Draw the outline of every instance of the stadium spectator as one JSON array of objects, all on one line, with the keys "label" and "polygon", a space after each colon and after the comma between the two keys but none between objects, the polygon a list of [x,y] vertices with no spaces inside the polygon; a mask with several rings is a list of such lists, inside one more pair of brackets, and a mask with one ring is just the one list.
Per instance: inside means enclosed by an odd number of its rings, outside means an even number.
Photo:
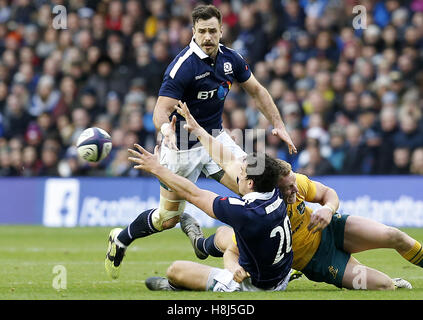
[{"label": "stadium spectator", "polygon": [[377,152],[377,156],[375,160],[375,173],[380,174],[389,174],[394,165],[393,160],[393,152],[394,138],[398,130],[398,126],[397,111],[395,107],[384,107],[380,114],[380,120],[377,125],[381,139]]},{"label": "stadium spectator", "polygon": [[420,148],[415,149],[411,156],[410,172],[412,173],[412,174],[423,175],[423,148],[420,147]]},{"label": "stadium spectator", "polygon": [[121,100],[119,96],[116,92],[112,91],[110,91],[107,95],[106,106],[105,110],[106,114],[110,117],[113,128],[119,126],[119,120],[121,108]]},{"label": "stadium spectator", "polygon": [[64,114],[60,116],[59,116],[56,121],[56,125],[58,132],[58,134],[61,140],[63,146],[71,146],[73,143],[72,138],[74,130],[74,127],[69,116],[66,115],[68,114]]},{"label": "stadium spectator", "polygon": [[85,87],[80,91],[80,95],[76,102],[79,108],[80,107],[85,109],[92,119],[96,119],[99,115],[103,113],[104,109],[103,107],[102,109],[98,103],[98,100],[95,89],[90,87]]},{"label": "stadium spectator", "polygon": [[76,83],[73,77],[69,76],[65,76],[61,79],[59,87],[60,93],[60,97],[58,102],[55,108],[51,113],[54,120],[57,120],[60,116],[64,115],[68,115],[72,107],[76,97],[77,93],[77,88]]},{"label": "stadium spectator", "polygon": [[318,176],[331,175],[335,173],[335,170],[330,161],[322,156],[320,147],[320,143],[318,139],[309,139],[307,143],[306,149],[308,154],[308,162],[304,166],[299,168],[297,172],[304,174],[308,176]]},{"label": "stadium spectator", "polygon": [[31,117],[25,109],[18,96],[11,94],[7,98],[5,110],[2,121],[5,135],[9,139],[15,136],[22,135],[24,134],[31,120]]},{"label": "stadium spectator", "polygon": [[0,151],[0,172],[2,176],[13,176],[14,174],[11,167],[10,158],[10,153],[7,147],[3,147]]},{"label": "stadium spectator", "polygon": [[342,172],[343,174],[352,175],[360,174],[364,173],[364,168],[366,153],[366,146],[363,140],[363,136],[362,131],[358,124],[354,123],[350,123],[346,128],[346,148],[345,155]]},{"label": "stadium spectator", "polygon": [[298,37],[300,34],[304,34],[305,15],[303,7],[299,5],[298,1],[289,0],[282,2],[283,7],[281,11],[282,18],[279,21],[279,35],[286,31],[294,40],[296,37],[300,43],[300,40]]},{"label": "stadium spectator", "polygon": [[35,117],[39,115],[43,112],[52,112],[58,104],[60,97],[60,93],[55,87],[54,79],[50,76],[46,75],[41,77],[37,85],[36,93],[32,97],[28,110],[31,115]]},{"label": "stadium spectator", "polygon": [[390,173],[393,174],[399,175],[408,174],[410,173],[410,150],[408,147],[404,146],[399,146],[394,149],[393,154],[393,160],[394,164],[392,168]]},{"label": "stadium spectator", "polygon": [[76,143],[77,140],[79,136],[83,131],[84,129],[89,127],[91,123],[92,120],[90,115],[87,111],[86,109],[80,107],[73,109],[71,116],[72,121],[74,129],[72,133],[71,139],[72,143]]},{"label": "stadium spectator", "polygon": [[240,29],[237,37],[233,43],[233,49],[240,53],[246,60],[249,64],[254,65],[258,62],[262,61],[268,49],[266,35],[263,30],[263,26],[257,20],[256,13],[252,6],[244,5],[241,9],[239,15],[239,25]]},{"label": "stadium spectator", "polygon": [[8,85],[4,82],[0,82],[0,113],[3,114],[5,110],[7,97],[8,97],[9,91]]},{"label": "stadium spectator", "polygon": [[331,151],[328,159],[335,171],[334,173],[341,173],[345,157],[345,129],[339,124],[335,123],[329,127],[330,143],[329,141]]},{"label": "stadium spectator", "polygon": [[39,171],[41,167],[41,162],[38,156],[36,148],[33,146],[29,145],[25,147],[24,146],[22,153],[22,164],[23,176],[31,177],[39,175]]},{"label": "stadium spectator", "polygon": [[128,163],[127,158],[127,150],[121,149],[120,149],[116,151],[116,155],[113,157],[113,161],[107,166],[106,173],[107,176],[126,176],[131,167]]},{"label": "stadium spectator", "polygon": [[147,44],[144,44],[139,46],[136,50],[135,65],[135,69],[134,73],[139,77],[150,83],[147,87],[147,93],[150,95],[157,95],[158,91],[160,87],[162,75],[162,71],[159,65],[152,60],[152,56],[151,49]]},{"label": "stadium spectator", "polygon": [[120,1],[115,0],[110,2],[108,9],[108,11],[105,22],[106,24],[107,29],[115,31],[120,31],[121,29],[122,22],[123,8],[123,3]]},{"label": "stadium spectator", "polygon": [[395,135],[394,140],[394,145],[397,147],[405,147],[412,151],[416,148],[423,145],[423,133],[419,127],[419,119],[412,114],[408,113],[403,113],[400,117],[400,128],[399,132]]},{"label": "stadium spectator", "polygon": [[[113,69],[113,65],[112,61],[110,57],[105,55],[98,59],[94,66],[93,74],[87,79],[86,86],[91,88],[95,88],[98,103],[100,107],[105,107],[106,101],[107,93],[112,90],[118,92],[114,86],[115,84],[119,82],[118,78],[113,79],[112,76]],[[122,92],[123,96],[126,92]]]},{"label": "stadium spectator", "polygon": [[60,145],[58,141],[54,139],[48,138],[43,143],[41,153],[41,159],[42,163],[39,172],[39,176],[59,176],[58,165],[60,157]]}]

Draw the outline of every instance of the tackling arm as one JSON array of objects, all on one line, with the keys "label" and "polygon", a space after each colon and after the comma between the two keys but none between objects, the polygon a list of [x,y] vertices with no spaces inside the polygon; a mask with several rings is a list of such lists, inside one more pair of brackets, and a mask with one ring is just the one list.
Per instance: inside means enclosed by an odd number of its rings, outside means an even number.
[{"label": "tackling arm", "polygon": [[339,198],[335,190],[319,182],[315,181],[313,181],[316,187],[316,194],[312,202],[318,203],[325,207],[325,206],[331,210],[333,215],[336,212],[339,207]]},{"label": "tackling arm", "polygon": [[314,233],[323,230],[331,221],[333,215],[337,210],[339,206],[339,199],[337,194],[335,190],[319,182],[313,181],[316,187],[316,193],[314,199],[310,202],[322,204],[322,207],[313,212],[310,218],[310,222],[307,228]]}]

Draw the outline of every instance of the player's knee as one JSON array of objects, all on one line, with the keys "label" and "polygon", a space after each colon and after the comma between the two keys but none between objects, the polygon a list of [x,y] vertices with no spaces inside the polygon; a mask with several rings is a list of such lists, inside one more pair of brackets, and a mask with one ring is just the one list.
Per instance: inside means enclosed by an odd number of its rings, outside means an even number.
[{"label": "player's knee", "polygon": [[177,284],[179,280],[181,275],[182,267],[180,261],[174,261],[168,268],[166,274],[168,280],[175,284]]},{"label": "player's knee", "polygon": [[185,200],[170,200],[160,196],[160,201],[159,208],[153,212],[152,217],[152,222],[155,229],[159,231],[172,228],[179,222],[179,217],[183,212],[185,208]]},{"label": "player's knee", "polygon": [[162,228],[163,230],[168,229],[170,229],[174,227],[180,220],[180,216],[176,216],[167,220],[162,223]]},{"label": "player's knee", "polygon": [[225,251],[227,247],[231,244],[232,240],[233,229],[229,227],[225,226],[220,226],[216,231],[215,241],[215,245],[223,252]]},{"label": "player's knee", "polygon": [[393,282],[389,277],[378,283],[376,285],[374,289],[376,290],[385,291],[390,290],[394,290],[395,288],[395,286]]},{"label": "player's knee", "polygon": [[233,229],[227,226],[221,226],[217,228],[216,234],[225,234],[232,233],[232,231]]},{"label": "player's knee", "polygon": [[221,226],[217,228],[216,233],[216,238],[227,238],[231,236],[232,232],[232,228],[225,226]]},{"label": "player's knee", "polygon": [[175,272],[175,268],[176,270],[175,263],[177,262],[173,262],[168,268],[166,272],[166,275],[169,280],[171,280],[174,278]]},{"label": "player's knee", "polygon": [[401,250],[403,246],[407,246],[407,243],[405,243],[404,239],[404,233],[398,229],[394,227],[387,226],[385,230],[385,237],[389,246],[389,247]]}]

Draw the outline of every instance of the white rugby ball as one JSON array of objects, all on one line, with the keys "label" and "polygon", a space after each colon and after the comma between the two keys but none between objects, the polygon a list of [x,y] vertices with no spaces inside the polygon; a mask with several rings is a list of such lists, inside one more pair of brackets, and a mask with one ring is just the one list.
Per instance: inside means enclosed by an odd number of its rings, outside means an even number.
[{"label": "white rugby ball", "polygon": [[76,146],[78,151],[79,157],[87,161],[92,162],[98,162],[102,160],[107,157],[110,152],[112,148],[111,136],[104,130],[100,128],[94,127],[90,127],[92,128],[85,129],[78,138]]}]

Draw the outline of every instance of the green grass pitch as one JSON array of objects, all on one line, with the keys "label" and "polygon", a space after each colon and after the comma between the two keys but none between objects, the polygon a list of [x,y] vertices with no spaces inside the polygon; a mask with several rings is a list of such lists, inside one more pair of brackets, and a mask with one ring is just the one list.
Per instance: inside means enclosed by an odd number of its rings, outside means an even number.
[{"label": "green grass pitch", "polygon": [[[39,226],[0,226],[0,257],[2,272],[0,279],[0,300],[7,300],[176,300],[392,300],[423,300],[423,270],[407,262],[393,250],[383,249],[369,251],[353,255],[362,263],[382,271],[392,277],[403,277],[412,283],[414,290],[398,290],[393,292],[353,291],[337,288],[327,284],[311,282],[304,277],[290,283],[286,292],[230,293],[192,292],[151,292],[145,287],[144,280],[150,276],[164,275],[167,268],[173,260],[190,260],[200,262],[194,255],[189,241],[180,229],[178,224],[176,228],[135,241],[128,250],[122,266],[120,279],[116,280],[109,279],[104,270],[104,261],[107,243],[107,238],[110,228],[50,228]],[[423,241],[423,229],[402,229],[418,240]],[[222,258],[209,258],[203,262],[212,266],[222,266]],[[66,276],[66,288],[57,290],[57,276]],[[210,235],[215,229],[204,229],[205,234]],[[64,266],[58,271],[54,272],[56,266]]]}]

